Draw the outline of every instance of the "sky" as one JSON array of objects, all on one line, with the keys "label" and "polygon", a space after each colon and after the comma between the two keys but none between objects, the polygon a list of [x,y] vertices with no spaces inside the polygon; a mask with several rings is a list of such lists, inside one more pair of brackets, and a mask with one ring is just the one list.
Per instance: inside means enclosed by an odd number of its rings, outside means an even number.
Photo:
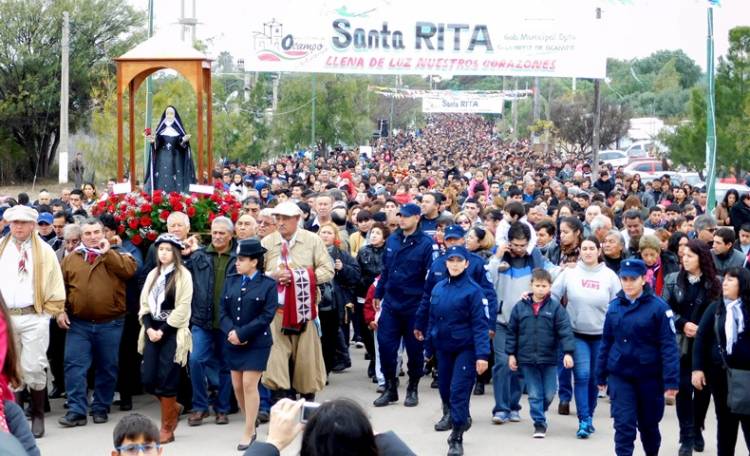
[{"label": "sky", "polygon": [[[549,0],[553,2],[566,1],[583,2],[602,7],[602,18],[607,35],[601,38],[606,45],[608,57],[627,59],[646,56],[655,51],[663,49],[681,49],[705,69],[706,65],[706,10],[707,0]],[[176,23],[179,18],[181,1],[185,1],[186,17],[192,10],[192,3],[196,2],[197,38],[209,43],[209,55],[215,57],[221,51],[228,51],[236,58],[246,54],[249,46],[247,27],[244,21],[248,14],[257,14],[257,10],[265,3],[261,0],[154,0],[155,5],[154,18],[157,31],[166,31],[179,39],[180,32]],[[724,55],[728,48],[728,30],[739,25],[750,25],[750,0],[721,0],[721,4],[714,13],[715,52],[717,56]],[[127,0],[135,7],[145,11],[149,0]],[[494,1],[495,5],[511,0]],[[407,0],[389,0],[394,2]]]}]

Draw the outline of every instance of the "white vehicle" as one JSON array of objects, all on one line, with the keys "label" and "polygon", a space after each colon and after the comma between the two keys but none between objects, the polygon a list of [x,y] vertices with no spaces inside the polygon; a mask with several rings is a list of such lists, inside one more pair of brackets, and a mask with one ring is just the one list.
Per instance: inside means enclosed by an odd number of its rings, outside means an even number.
[{"label": "white vehicle", "polygon": [[717,204],[722,202],[727,192],[731,189],[735,189],[739,194],[741,198],[746,193],[750,192],[750,187],[740,184],[732,184],[728,183],[716,182],[715,187],[715,195]]},{"label": "white vehicle", "polygon": [[598,157],[599,161],[611,166],[615,168],[622,166],[627,166],[629,162],[628,156],[623,151],[617,150],[603,150],[599,152]]}]

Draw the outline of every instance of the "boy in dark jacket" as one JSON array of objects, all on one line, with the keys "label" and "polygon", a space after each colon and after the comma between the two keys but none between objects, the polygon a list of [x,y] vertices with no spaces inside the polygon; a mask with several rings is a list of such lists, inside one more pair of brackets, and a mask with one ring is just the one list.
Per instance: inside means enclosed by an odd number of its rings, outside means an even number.
[{"label": "boy in dark jacket", "polygon": [[520,369],[526,383],[531,417],[534,423],[534,438],[545,438],[547,425],[545,415],[557,389],[557,355],[560,344],[564,353],[564,366],[569,369],[573,367],[574,337],[567,313],[559,301],[551,297],[550,290],[552,281],[550,273],[544,269],[537,268],[532,273],[530,294],[519,301],[512,311],[508,325],[509,335],[506,341],[506,351],[509,356],[509,368],[514,371]]}]

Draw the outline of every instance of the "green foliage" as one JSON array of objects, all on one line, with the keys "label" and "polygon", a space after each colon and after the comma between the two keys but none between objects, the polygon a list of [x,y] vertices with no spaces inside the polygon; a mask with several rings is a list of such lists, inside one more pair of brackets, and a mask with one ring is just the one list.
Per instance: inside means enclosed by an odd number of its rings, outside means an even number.
[{"label": "green foliage", "polygon": [[367,77],[332,74],[320,74],[315,76],[307,75],[284,75],[280,83],[278,109],[273,118],[272,131],[274,152],[287,152],[310,144],[312,132],[312,88],[314,82],[316,111],[315,122],[315,141],[323,150],[330,145],[344,144],[355,146],[369,139],[373,129],[373,125],[368,114],[369,100]]},{"label": "green foliage", "polygon": [[36,173],[45,177],[51,171],[59,141],[60,85],[62,12],[70,12],[70,106],[69,119],[72,132],[86,125],[89,112],[94,102],[91,95],[93,87],[100,83],[102,75],[113,71],[111,58],[124,52],[140,38],[138,24],[143,23],[143,15],[137,12],[124,0],[1,0],[0,15],[3,19],[3,25],[0,29],[0,123],[4,128],[3,142],[12,139],[25,153],[24,159],[14,162],[13,174],[26,179]]},{"label": "green foliage", "polygon": [[[750,121],[750,27],[736,27],[729,32],[730,46],[726,59],[722,58],[717,69],[715,81],[715,98],[717,145],[717,169],[724,172],[746,170],[750,168],[750,156],[747,151],[750,146],[750,135],[748,128]],[[688,164],[698,169],[703,169],[705,165],[706,137],[706,99],[703,89],[694,89],[691,96],[689,121],[677,128],[674,134],[664,136],[664,140],[671,150],[672,159],[677,162]]]}]

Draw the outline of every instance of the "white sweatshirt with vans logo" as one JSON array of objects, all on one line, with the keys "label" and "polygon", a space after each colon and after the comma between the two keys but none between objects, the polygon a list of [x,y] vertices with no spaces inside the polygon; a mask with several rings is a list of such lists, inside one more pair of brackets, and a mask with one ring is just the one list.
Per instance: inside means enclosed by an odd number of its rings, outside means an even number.
[{"label": "white sweatshirt with vans logo", "polygon": [[617,275],[602,262],[590,268],[579,261],[574,268],[564,268],[552,285],[551,294],[563,303],[563,298],[567,298],[567,310],[573,331],[580,334],[591,335],[602,335],[606,313],[610,302],[621,289],[620,281]]}]

